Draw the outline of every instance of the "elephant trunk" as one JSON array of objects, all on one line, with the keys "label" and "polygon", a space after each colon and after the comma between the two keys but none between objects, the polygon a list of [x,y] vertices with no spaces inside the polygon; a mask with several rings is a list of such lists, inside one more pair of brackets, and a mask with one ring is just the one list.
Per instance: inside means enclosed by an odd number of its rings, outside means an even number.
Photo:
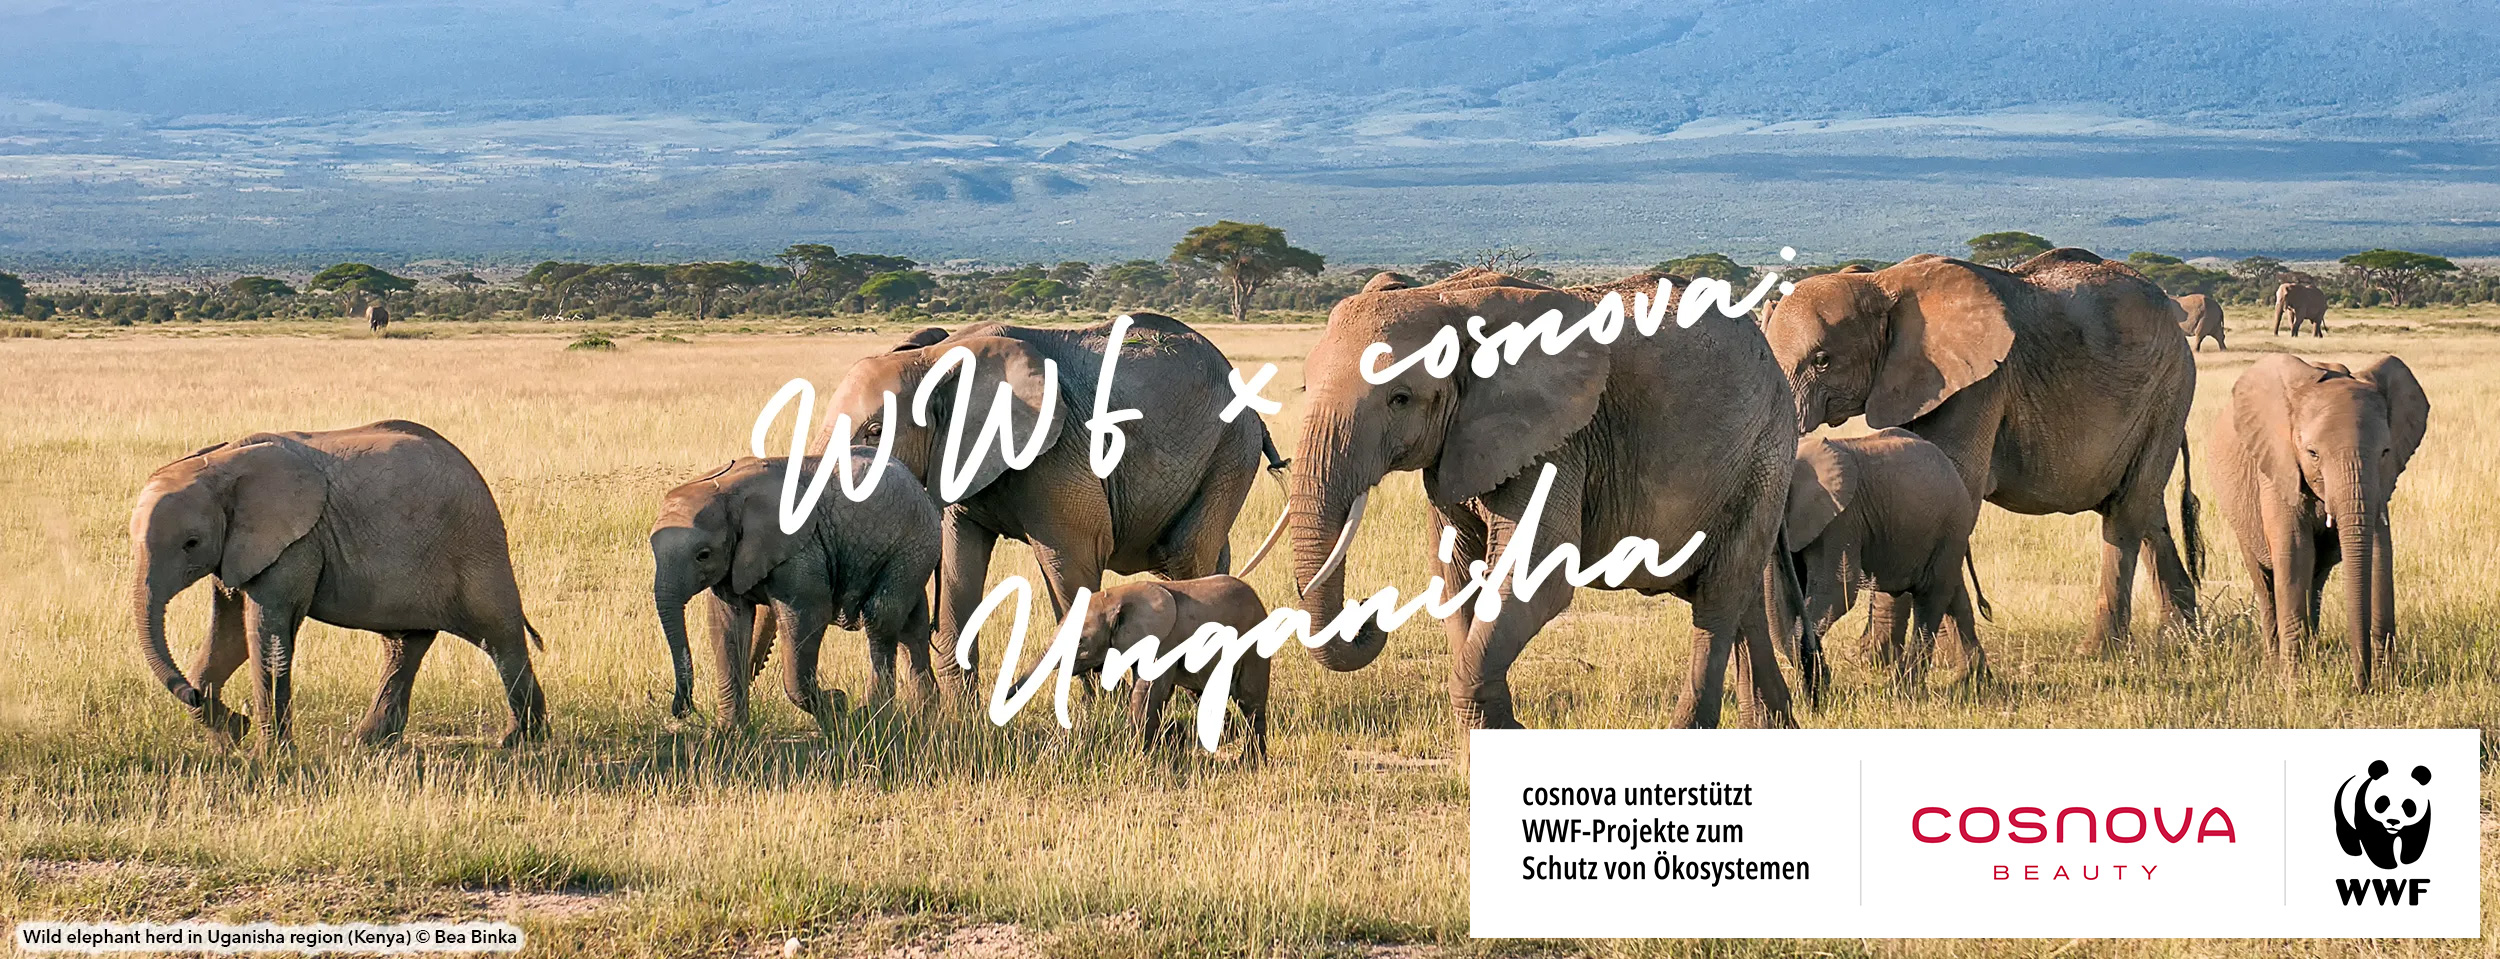
[{"label": "elephant trunk", "polygon": [[151,565],[143,549],[137,564],[140,571],[134,582],[133,593],[134,614],[140,631],[141,651],[153,675],[166,689],[187,706],[196,709],[202,705],[203,697],[173,662],[165,634],[166,607],[174,590],[160,588],[148,571]]},{"label": "elephant trunk", "polygon": [[[1379,471],[1348,469],[1342,423],[1316,419],[1293,463],[1297,466],[1289,492],[1287,525],[1293,551],[1293,580],[1301,590],[1300,607],[1311,616],[1314,631],[1327,628],[1342,612],[1347,560],[1370,486],[1377,482]],[[1358,671],[1373,662],[1385,648],[1387,633],[1373,620],[1367,619],[1352,637],[1309,647],[1311,655],[1322,667],[1338,672]]]},{"label": "elephant trunk", "polygon": [[672,715],[681,718],[691,711],[693,673],[685,623],[685,608],[690,598],[681,573],[665,570],[655,577],[654,599],[671,658],[674,675],[673,696],[671,706]]},{"label": "elephant trunk", "polygon": [[2366,691],[2370,680],[2373,617],[2372,602],[2375,585],[2372,560],[2377,537],[2377,526],[2367,491],[2366,476],[2358,457],[2346,457],[2331,466],[2329,506],[2336,523],[2347,596],[2349,641],[2354,659],[2356,689]]}]

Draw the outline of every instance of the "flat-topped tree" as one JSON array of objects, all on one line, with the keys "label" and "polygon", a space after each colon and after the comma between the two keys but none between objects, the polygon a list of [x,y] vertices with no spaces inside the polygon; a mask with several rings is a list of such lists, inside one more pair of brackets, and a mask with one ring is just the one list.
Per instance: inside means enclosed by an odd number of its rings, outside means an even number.
[{"label": "flat-topped tree", "polygon": [[2388,294],[2394,306],[2404,306],[2407,292],[2421,282],[2433,276],[2457,271],[2459,267],[2448,259],[2434,255],[2391,249],[2374,249],[2341,257],[2339,261],[2366,283]]},{"label": "flat-topped tree", "polygon": [[1191,229],[1175,247],[1169,258],[1174,262],[1202,264],[1214,268],[1230,289],[1235,322],[1246,322],[1249,301],[1258,289],[1289,270],[1316,276],[1325,265],[1322,255],[1287,244],[1284,231],[1269,225],[1224,221]]},{"label": "flat-topped tree", "polygon": [[365,294],[381,297],[393,293],[413,291],[417,285],[415,280],[395,275],[369,264],[348,262],[334,265],[315,275],[308,284],[309,289],[317,291]]},{"label": "flat-topped tree", "polygon": [[1707,277],[1721,280],[1738,287],[1746,286],[1753,279],[1753,270],[1735,262],[1732,258],[1718,252],[1703,252],[1660,263],[1652,267],[1650,271],[1691,278]]},{"label": "flat-topped tree", "polygon": [[0,309],[12,313],[24,313],[28,300],[27,288],[21,277],[11,273],[0,272]]},{"label": "flat-topped tree", "polygon": [[683,289],[693,299],[694,319],[701,320],[707,316],[709,308],[721,293],[732,290],[749,289],[789,281],[793,273],[786,268],[772,267],[749,261],[683,263],[667,271],[667,281]]},{"label": "flat-topped tree", "polygon": [[2049,240],[2038,235],[2020,231],[2002,231],[1984,234],[1965,241],[1972,261],[2008,270],[2054,247]]},{"label": "flat-topped tree", "polygon": [[228,283],[228,290],[236,295],[256,299],[293,296],[297,294],[296,290],[283,280],[262,276],[243,276]]}]

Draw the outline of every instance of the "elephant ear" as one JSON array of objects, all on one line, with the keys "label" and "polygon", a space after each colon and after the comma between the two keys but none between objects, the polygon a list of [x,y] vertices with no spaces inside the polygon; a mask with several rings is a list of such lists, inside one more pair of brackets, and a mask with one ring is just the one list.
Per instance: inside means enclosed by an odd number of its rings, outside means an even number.
[{"label": "elephant ear", "polygon": [[203,455],[226,483],[226,534],[217,577],[231,588],[248,582],[272,564],[288,547],[310,533],[325,512],[327,479],[303,453],[281,439],[256,437]]},{"label": "elephant ear", "polygon": [[2289,419],[2293,392],[2317,383],[2335,374],[2287,354],[2273,354],[2254,363],[2232,386],[2229,414],[2241,445],[2239,452],[2253,466],[2261,484],[2271,487],[2288,480],[2292,488],[2274,490],[2278,497],[2297,497],[2301,474]]},{"label": "elephant ear", "polygon": [[1160,637],[1160,650],[1167,651],[1187,637],[1170,635],[1177,627],[1177,603],[1172,593],[1158,583],[1142,581],[1120,591],[1116,598],[1117,604],[1105,619],[1109,627],[1106,648],[1127,649],[1147,636]]},{"label": "elephant ear", "polygon": [[[942,365],[956,348],[971,353],[971,420],[962,426],[964,456],[979,443],[1002,385],[1009,390],[1007,443],[1021,454],[1030,445],[1037,455],[1052,448],[1069,429],[1069,412],[1059,404],[1059,397],[1045,382],[1046,359],[1027,341],[1001,336],[975,336],[959,339],[931,360]],[[996,443],[992,443],[960,494],[950,498],[944,495],[945,450],[960,377],[968,375],[966,365],[956,365],[921,385],[919,394],[928,396],[929,458],[929,489],[944,502],[955,502],[976,495],[1010,469]],[[1051,411],[1046,433],[1035,435],[1045,409]]]},{"label": "elephant ear", "polygon": [[891,352],[899,352],[921,348],[943,341],[950,335],[950,331],[942,327],[930,326],[916,331],[892,348]]},{"label": "elephant ear", "polygon": [[1396,272],[1382,271],[1369,279],[1360,291],[1366,293],[1409,288],[1415,285],[1412,279]]},{"label": "elephant ear", "polygon": [[1908,261],[1874,275],[1875,284],[1890,298],[1884,349],[1864,411],[1868,424],[1876,429],[1903,426],[1934,409],[1949,397],[1991,375],[2008,355],[2015,337],[2004,298],[1974,264],[1940,257]]},{"label": "elephant ear", "polygon": [[1800,551],[1820,537],[1832,521],[1852,503],[1858,488],[1857,473],[1846,450],[1828,439],[1817,436],[1800,441],[1792,469],[1792,478],[1783,528],[1783,547],[1790,553]]},{"label": "elephant ear", "polygon": [[[736,465],[748,467],[737,476],[721,478],[729,511],[728,523],[738,537],[730,560],[729,583],[732,594],[744,596],[794,553],[801,535],[782,532],[779,517],[779,498],[783,488],[783,470],[788,466],[778,461],[769,464],[749,459]],[[828,500],[841,502],[836,491],[830,491],[819,502],[819,511],[831,505]],[[800,529],[803,535],[818,520],[810,515]],[[811,477],[802,475],[802,487]]]},{"label": "elephant ear", "polygon": [[2384,355],[2364,365],[2352,375],[2378,389],[2386,400],[2395,463],[2389,481],[2400,476],[2417,450],[2425,433],[2430,405],[2426,394],[2408,366],[2394,355]]},{"label": "elephant ear", "polygon": [[[1581,336],[1559,354],[1547,355],[1540,346],[1527,349],[1515,364],[1505,364],[1488,377],[1478,377],[1466,363],[1452,373],[1458,401],[1433,466],[1425,470],[1426,489],[1434,502],[1454,503],[1485,495],[1570,438],[1592,420],[1607,386],[1612,363],[1608,347]],[[1529,322],[1550,309],[1561,309],[1569,322],[1586,311],[1587,303],[1564,293],[1488,286],[1477,295],[1449,297],[1461,315],[1483,315],[1488,329]]]}]

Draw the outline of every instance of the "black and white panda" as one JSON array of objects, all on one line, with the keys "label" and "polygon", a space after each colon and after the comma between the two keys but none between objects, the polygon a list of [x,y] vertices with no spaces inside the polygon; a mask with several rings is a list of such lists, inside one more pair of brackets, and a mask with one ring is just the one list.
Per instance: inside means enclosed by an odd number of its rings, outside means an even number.
[{"label": "black and white panda", "polygon": [[2389,768],[2384,761],[2373,761],[2368,768],[2368,778],[2351,777],[2339,789],[2335,809],[2338,841],[2347,855],[2367,855],[2371,862],[2384,870],[2416,862],[2426,841],[2432,819],[2427,787],[2432,777],[2426,766],[2415,766],[2407,777],[2388,777]]}]

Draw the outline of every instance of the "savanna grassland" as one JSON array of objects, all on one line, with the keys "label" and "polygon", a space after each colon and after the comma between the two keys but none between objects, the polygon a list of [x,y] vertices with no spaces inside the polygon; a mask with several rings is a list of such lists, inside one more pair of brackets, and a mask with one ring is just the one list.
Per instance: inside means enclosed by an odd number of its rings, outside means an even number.
[{"label": "savanna grassland", "polygon": [[[742,451],[759,404],[793,375],[829,388],[849,362],[907,331],[637,324],[600,326],[613,350],[567,350],[583,327],[412,323],[381,339],[342,326],[196,327],[0,337],[0,810],[0,918],[329,921],[510,915],[531,932],[531,956],[775,955],[794,936],[814,955],[1311,955],[2112,956],[2493,955],[2493,924],[2482,942],[2022,941],[1475,942],[1467,937],[1467,785],[1447,711],[1445,639],[1420,619],[1366,672],[1327,675],[1295,653],[1279,659],[1271,763],[1133,755],[1109,697],[1078,702],[1071,733],[1040,702],[1002,730],[977,717],[853,710],[827,742],[763,680],[755,730],[736,736],[667,716],[668,664],[651,604],[646,534],[660,493]],[[371,636],[308,623],[298,660],[293,754],[219,753],[143,668],[129,611],[126,524],[134,492],[151,469],[201,446],[263,429],[343,427],[387,417],[423,421],[461,445],[491,483],[507,518],[523,596],[548,645],[536,658],[554,721],[552,738],[509,754],[491,748],[504,708],[487,658],[465,643],[439,643],[418,685],[406,744],[380,751],[340,744],[379,682],[379,643]],[[1895,689],[1855,652],[1856,616],[1837,630],[1837,692],[1806,724],[1849,727],[2500,727],[2499,475],[2500,311],[2336,312],[2330,338],[2297,344],[2329,359],[2396,351],[2414,367],[2434,402],[2429,435],[2394,502],[2401,640],[2391,683],[2354,697],[2340,649],[2325,648],[2288,688],[2261,667],[2240,563],[2218,510],[2206,510],[2208,625],[2196,634],[2157,631],[2146,595],[2134,644],[2102,659],[2078,656],[2097,576],[2096,518],[1983,515],[1976,550],[1997,619],[1980,627],[1998,679],[1977,692]],[[1684,672],[1686,612],[1677,601],[1591,591],[1530,647],[1511,676],[1530,726],[1646,727],[1668,716]],[[1410,473],[1385,487],[1353,556],[1350,592],[1425,580],[1422,493]],[[1306,324],[1206,328],[1239,366],[1276,362],[1279,446],[1298,435],[1300,359],[1316,331]],[[2254,310],[2233,312],[2233,353],[2203,353],[2193,440],[2256,350],[2289,348]],[[856,692],[868,684],[862,644],[839,634],[827,641],[825,682]],[[187,664],[208,623],[206,591],[195,587],[170,614],[178,661]],[[1276,488],[1259,484],[1233,534],[1245,557],[1281,505]],[[1272,603],[1289,595],[1281,563],[1252,577]],[[992,575],[1035,574],[1021,547],[1008,546]],[[2338,637],[2340,591],[2329,591],[2324,636]],[[2500,873],[2486,862],[2483,896],[2500,895]]]}]

